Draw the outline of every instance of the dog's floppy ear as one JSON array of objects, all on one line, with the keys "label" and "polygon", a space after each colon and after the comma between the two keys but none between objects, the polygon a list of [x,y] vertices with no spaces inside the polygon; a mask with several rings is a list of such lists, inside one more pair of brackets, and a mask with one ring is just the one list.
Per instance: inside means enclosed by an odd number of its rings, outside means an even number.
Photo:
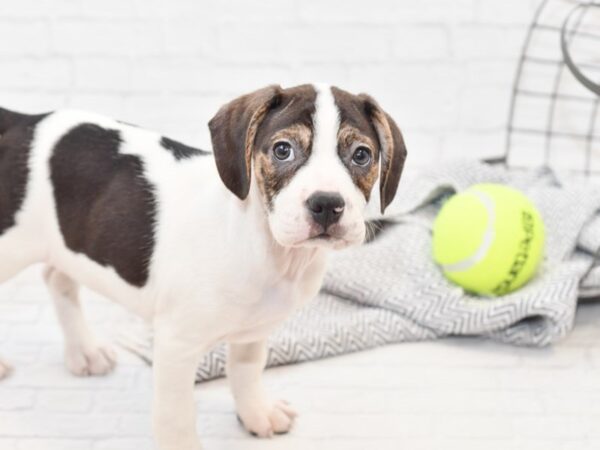
[{"label": "dog's floppy ear", "polygon": [[224,105],[210,121],[209,125],[215,160],[220,177],[227,188],[242,200],[246,198],[250,188],[252,151],[257,131],[259,126],[270,109],[277,104],[281,91],[279,86],[272,85],[240,97]]},{"label": "dog's floppy ear", "polygon": [[373,98],[366,94],[360,94],[359,96],[364,102],[366,114],[370,119],[377,133],[381,149],[380,192],[380,203],[382,214],[395,196],[407,153],[402,135],[398,127],[392,118],[385,112],[381,108]]}]

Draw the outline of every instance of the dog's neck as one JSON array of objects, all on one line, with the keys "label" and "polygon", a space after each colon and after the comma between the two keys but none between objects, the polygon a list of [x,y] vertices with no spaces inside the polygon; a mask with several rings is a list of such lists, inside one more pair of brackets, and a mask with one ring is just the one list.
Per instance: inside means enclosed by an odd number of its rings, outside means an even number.
[{"label": "dog's neck", "polygon": [[282,276],[287,279],[295,279],[305,273],[313,263],[322,258],[326,258],[329,253],[329,249],[320,248],[316,247],[312,248],[292,248],[279,246],[280,248],[274,252],[275,259],[278,259]]}]

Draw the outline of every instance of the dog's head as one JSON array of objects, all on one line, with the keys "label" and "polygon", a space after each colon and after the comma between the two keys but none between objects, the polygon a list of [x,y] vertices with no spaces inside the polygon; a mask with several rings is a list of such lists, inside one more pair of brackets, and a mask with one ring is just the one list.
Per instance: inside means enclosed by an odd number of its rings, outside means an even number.
[{"label": "dog's head", "polygon": [[316,87],[310,84],[286,89],[276,86],[270,86],[234,100],[222,107],[209,124],[217,167],[222,181],[239,199],[245,199],[250,191],[251,182],[256,184],[267,213],[269,225],[275,240],[284,246],[323,246],[337,248],[361,242],[365,239],[364,210],[376,182],[379,177],[381,209],[382,213],[395,195],[407,152],[401,134],[395,123],[369,95],[353,95],[335,87]]}]

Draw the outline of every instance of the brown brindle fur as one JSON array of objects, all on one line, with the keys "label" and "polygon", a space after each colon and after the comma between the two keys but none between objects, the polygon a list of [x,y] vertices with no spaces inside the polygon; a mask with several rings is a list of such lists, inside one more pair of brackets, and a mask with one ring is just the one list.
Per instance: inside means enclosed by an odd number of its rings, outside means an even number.
[{"label": "brown brindle fur", "polygon": [[[303,85],[283,90],[280,86],[271,86],[241,97],[225,105],[209,123],[216,163],[221,177],[226,186],[240,198],[244,199],[248,194],[250,185],[251,163],[254,158],[255,168],[254,173],[259,186],[269,206],[276,194],[287,184],[292,176],[307,159],[310,153],[313,127],[312,119],[315,109],[316,91],[312,85]],[[281,164],[276,168],[271,159],[270,152],[275,142],[273,138],[277,132],[282,138],[297,144],[295,161],[289,164]]]},{"label": "brown brindle fur", "polygon": [[[254,143],[254,172],[258,186],[266,202],[268,208],[272,208],[273,199],[290,181],[299,168],[307,162],[312,150],[313,126],[312,118],[315,110],[316,91],[310,84],[282,90],[280,103],[267,114],[258,130]],[[288,141],[292,146],[296,155],[294,161],[286,162],[274,162],[272,152],[273,146],[280,141]]]},{"label": "brown brindle fur", "polygon": [[236,99],[223,106],[209,122],[215,160],[221,179],[228,189],[241,199],[246,199],[250,188],[251,162],[253,145],[258,128],[269,111],[278,101],[282,89],[278,86],[269,86]]},{"label": "brown brindle fur", "polygon": [[[253,162],[256,181],[268,207],[272,207],[274,197],[287,185],[298,169],[307,162],[312,150],[313,128],[313,118],[317,93],[313,85],[303,85],[283,90],[280,86],[270,86],[239,98],[224,106],[210,122],[215,157],[221,178],[229,189],[242,199],[248,195]],[[389,116],[382,111],[374,100],[365,94],[354,95],[332,86],[332,93],[339,111],[340,121],[337,152],[355,184],[367,200],[378,176],[381,164],[381,206],[382,212],[394,196],[406,153],[400,132]],[[272,153],[273,145],[282,140],[291,143],[295,153],[295,160],[288,162],[275,162]],[[352,157],[359,144],[369,148],[372,158],[371,163],[363,167],[352,163]]]},{"label": "brown brindle fur", "polygon": [[302,149],[310,149],[312,140],[313,130],[304,124],[294,124],[289,127],[281,130],[275,133],[272,138],[273,144],[279,141],[287,141],[298,144]]},{"label": "brown brindle fur", "polygon": [[[379,160],[380,148],[377,133],[365,110],[363,101],[360,97],[334,87],[332,91],[336,104],[340,111],[340,126],[338,146],[338,154],[348,169],[354,182],[368,201],[373,187],[379,174]],[[352,164],[352,156],[359,144],[363,145],[371,150],[372,160],[370,165],[363,167]]]},{"label": "brown brindle fur", "polygon": [[[379,152],[377,142],[353,126],[345,124],[341,124],[338,134],[338,155],[348,170],[354,183],[364,195],[366,200],[369,200],[371,191],[377,179],[379,171],[379,165],[378,158]],[[370,164],[364,167],[358,166],[352,163],[352,157],[354,153],[359,146],[363,146],[369,149],[372,155],[372,160]]]},{"label": "brown brindle fur", "polygon": [[294,124],[289,127],[275,132],[269,141],[268,148],[272,148],[278,141],[286,141],[292,144],[297,159],[301,158],[303,162],[299,165],[297,161],[290,163],[280,163],[276,164],[273,160],[271,151],[266,151],[256,152],[254,158],[254,163],[256,180],[269,208],[271,208],[273,199],[281,189],[287,185],[297,170],[307,161],[311,151],[313,131],[304,124]]},{"label": "brown brindle fur", "polygon": [[[336,104],[340,111],[340,129],[348,125],[356,128],[363,135],[378,143],[377,148],[371,148],[374,161],[381,161],[380,196],[382,213],[394,197],[406,156],[406,150],[400,130],[392,119],[379,106],[376,101],[366,94],[354,95],[333,86],[332,91]],[[355,182],[366,195],[367,200],[370,188],[366,191],[362,188],[372,186],[375,181],[377,172],[371,172],[359,175]]]},{"label": "brown brindle fur", "polygon": [[25,198],[29,173],[28,162],[36,125],[48,115],[46,114],[31,116],[23,115],[6,110],[0,109],[0,235],[16,224],[16,216]]}]

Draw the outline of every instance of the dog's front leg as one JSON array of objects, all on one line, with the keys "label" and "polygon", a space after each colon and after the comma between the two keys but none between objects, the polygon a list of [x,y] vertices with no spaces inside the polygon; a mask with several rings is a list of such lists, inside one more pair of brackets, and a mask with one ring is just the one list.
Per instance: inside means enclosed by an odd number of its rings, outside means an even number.
[{"label": "dog's front leg", "polygon": [[202,354],[207,349],[193,340],[180,337],[174,334],[157,331],[155,339],[153,426],[159,450],[200,450],[201,446],[196,431],[196,411],[194,399],[194,384],[197,367]]},{"label": "dog's front leg", "polygon": [[265,340],[250,343],[238,344],[230,343],[227,365],[227,373],[235,400],[238,416],[248,431],[260,437],[270,437],[274,434],[285,433],[291,428],[296,413],[284,400],[272,401],[265,392],[262,383],[262,374],[267,360],[267,350]]}]

